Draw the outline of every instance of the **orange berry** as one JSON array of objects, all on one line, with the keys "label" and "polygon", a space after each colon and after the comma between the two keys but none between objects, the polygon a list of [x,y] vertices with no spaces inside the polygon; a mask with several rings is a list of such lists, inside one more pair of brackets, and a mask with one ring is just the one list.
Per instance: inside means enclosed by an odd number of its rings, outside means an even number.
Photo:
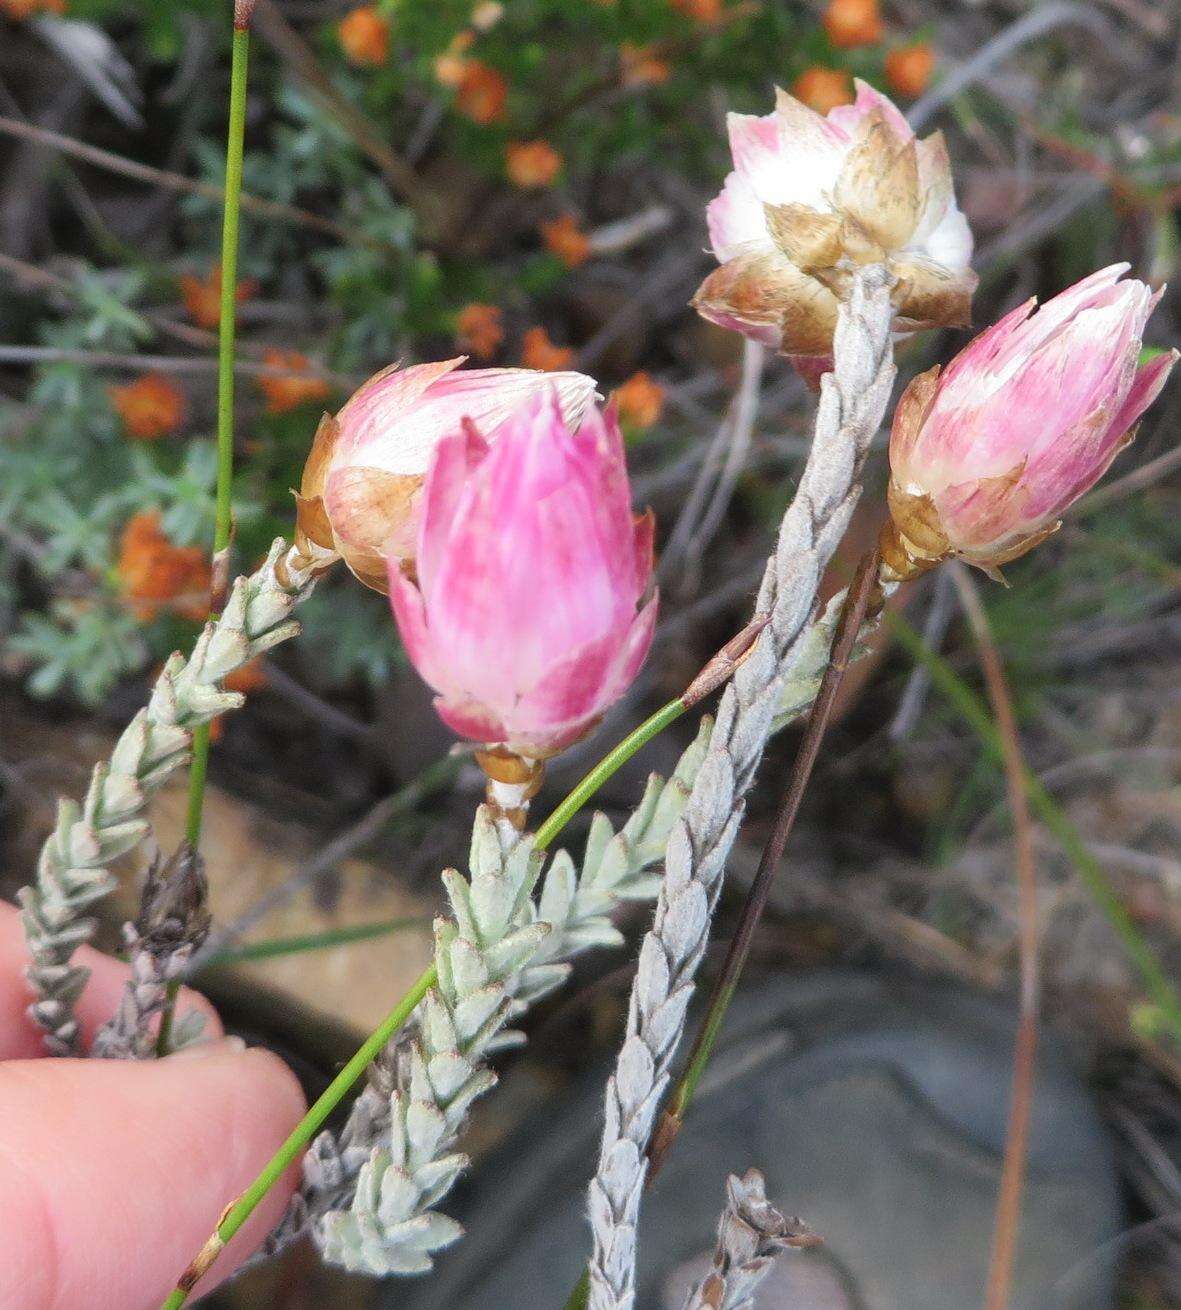
[{"label": "orange berry", "polygon": [[898,96],[914,99],[922,95],[929,85],[935,64],[935,52],[928,42],[919,42],[895,48],[888,53],[885,60],[885,76],[889,89]]},{"label": "orange berry", "polygon": [[541,224],[541,231],[546,248],[557,256],[567,267],[573,268],[585,263],[591,253],[590,242],[572,214],[563,214],[558,218]]},{"label": "orange berry", "polygon": [[288,412],[305,403],[322,400],[330,394],[331,388],[326,380],[311,375],[301,376],[296,374],[305,374],[310,367],[310,362],[306,356],[298,352],[270,348],[265,353],[263,362],[272,367],[292,370],[291,376],[274,376],[260,375],[257,380],[260,388],[266,397],[266,412],[277,414]]},{"label": "orange berry", "polygon": [[468,61],[464,57],[466,51],[470,49],[475,40],[475,32],[470,29],[465,29],[454,36],[445,51],[437,57],[434,63],[435,77],[442,86],[456,88],[461,84]]},{"label": "orange berry", "polygon": [[638,45],[626,41],[619,46],[621,66],[621,79],[624,86],[658,85],[667,81],[673,70],[667,61],[656,56],[653,52],[657,47],[650,45]]},{"label": "orange berry", "polygon": [[488,125],[503,121],[506,116],[508,85],[500,72],[477,60],[463,62],[457,87],[457,109],[477,124]]},{"label": "orange berry", "polygon": [[[191,318],[200,326],[209,329],[216,329],[220,324],[221,274],[220,267],[213,267],[205,280],[189,274],[182,275],[179,279],[179,287],[184,305]],[[250,298],[257,289],[257,283],[250,279],[237,282],[235,290],[235,301],[241,303]]]},{"label": "orange berry", "polygon": [[831,0],[821,20],[833,46],[842,49],[874,44],[881,40],[883,28],[877,0]]},{"label": "orange berry", "polygon": [[176,430],[180,423],[184,412],[184,394],[172,380],[157,371],[143,375],[130,384],[108,387],[108,394],[115,409],[122,421],[127,435],[136,440],[156,440]]},{"label": "orange berry", "polygon": [[546,329],[540,326],[536,326],[525,332],[522,343],[522,361],[526,367],[544,371],[556,371],[570,368],[575,360],[575,351],[569,348],[556,346],[550,339]]},{"label": "orange berry", "polygon": [[820,114],[826,114],[833,108],[850,103],[854,100],[851,77],[847,72],[819,66],[812,66],[804,71],[791,87],[794,96]]},{"label": "orange berry", "polygon": [[361,6],[348,12],[338,25],[338,36],[346,58],[355,65],[362,67],[376,67],[385,64],[388,58],[390,35],[390,25],[373,6]]},{"label": "orange berry", "polygon": [[268,680],[261,656],[254,658],[228,673],[223,680],[222,685],[227,690],[248,694],[266,686]]},{"label": "orange berry", "polygon": [[60,14],[66,12],[66,5],[65,0],[0,0],[0,11],[14,21],[22,21],[40,12],[50,12]]},{"label": "orange berry", "polygon": [[658,421],[663,410],[665,395],[664,388],[652,379],[647,371],[637,371],[613,393],[621,422],[636,429],[647,429]]},{"label": "orange berry", "polygon": [[713,25],[719,22],[723,13],[723,0],[671,0],[672,7],[686,17],[705,25]]},{"label": "orange berry", "polygon": [[500,308],[494,305],[481,303],[472,303],[462,308],[457,317],[457,345],[480,360],[487,360],[493,356],[502,343],[505,336]]},{"label": "orange berry", "polygon": [[200,547],[178,547],[162,532],[160,514],[156,511],[144,511],[133,516],[124,526],[116,568],[120,589],[141,622],[150,620],[162,605],[187,618],[202,620],[208,615],[211,572],[208,560]]},{"label": "orange berry", "polygon": [[509,178],[516,185],[525,188],[547,187],[554,182],[563,167],[563,157],[545,140],[534,141],[511,143],[506,150],[506,167]]}]

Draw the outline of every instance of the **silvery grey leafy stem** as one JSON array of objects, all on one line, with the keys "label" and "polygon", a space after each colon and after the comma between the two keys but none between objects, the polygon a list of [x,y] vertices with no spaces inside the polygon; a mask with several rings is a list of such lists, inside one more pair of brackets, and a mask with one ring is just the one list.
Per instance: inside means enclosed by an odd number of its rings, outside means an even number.
[{"label": "silvery grey leafy stem", "polygon": [[[169,983],[181,978],[192,956],[206,938],[210,921],[203,861],[197,851],[186,840],[166,863],[157,851],[150,864],[136,923],[123,926],[132,977],[126,982],[115,1016],[97,1032],[90,1052],[95,1058],[146,1059],[153,1056],[156,1039],[152,1023],[165,1007]],[[171,1046],[176,1050],[199,1038],[203,1021],[199,1012],[191,1011],[180,1018],[172,1029]]]},{"label": "silvery grey leafy stem", "polygon": [[757,1169],[750,1169],[743,1177],[732,1175],[727,1180],[727,1202],[719,1222],[717,1243],[710,1273],[689,1292],[682,1310],[754,1310],[756,1289],[769,1271],[777,1255],[787,1248],[814,1246],[818,1240],[799,1219],[785,1217],[767,1201],[763,1176]]},{"label": "silvery grey leafy stem", "polygon": [[440,978],[415,1015],[413,1034],[386,1059],[395,1069],[391,1087],[373,1081],[360,1095],[339,1138],[323,1132],[305,1159],[303,1187],[267,1247],[273,1252],[311,1223],[326,1259],[376,1275],[420,1272],[430,1268],[432,1253],[457,1239],[462,1231],[456,1221],[432,1211],[467,1165],[467,1157],[453,1149],[472,1101],[496,1083],[485,1057],[524,1038],[505,1026],[569,977],[571,957],[592,947],[623,942],[609,915],[621,900],[652,897],[658,880],[647,872],[661,857],[669,830],[683,809],[704,754],[711,725],[707,718],[668,781],[652,774],[639,806],[617,833],[602,813],[593,818],[580,871],[564,849],[551,860],[539,897],[533,898],[543,859],[528,836],[505,840],[486,807],[477,811],[468,879],[451,869],[442,875],[453,917],[436,923],[436,960]]},{"label": "silvery grey leafy stem", "polygon": [[869,266],[854,273],[848,300],[841,304],[834,340],[834,367],[822,380],[812,445],[796,495],[781,522],[776,551],[768,562],[755,611],[771,618],[722,696],[708,750],[683,816],[672,826],[652,930],[644,938],[630,1001],[625,1038],[605,1096],[605,1123],[597,1172],[588,1191],[593,1250],[589,1266],[589,1310],[631,1310],[635,1297],[636,1228],[652,1124],[668,1080],[723,877],[725,861],[741,823],[747,793],[790,680],[808,646],[820,578],[847,526],[860,492],[858,479],[867,450],[885,415],[894,379],[890,277],[883,267]]},{"label": "silvery grey leafy stem", "polygon": [[138,712],[121,735],[110,758],[96,765],[84,803],[60,800],[55,827],[41,850],[34,884],[19,892],[24,928],[32,959],[27,975],[36,996],[28,1013],[45,1031],[45,1044],[52,1055],[73,1055],[79,1050],[79,1029],[73,1010],[90,971],[71,962],[77,947],[91,941],[97,924],[88,911],[116,885],[110,864],[136,847],[150,833],[146,805],[167,778],[188,759],[193,730],[225,711],[241,706],[243,696],[221,689],[220,679],[261,653],[294,635],[299,629],[290,612],[312,590],[312,569],[300,569],[282,539],[275,541],[260,569],[235,581],[223,613],[206,625],[188,659],[174,652],[159,675],[147,706]]}]

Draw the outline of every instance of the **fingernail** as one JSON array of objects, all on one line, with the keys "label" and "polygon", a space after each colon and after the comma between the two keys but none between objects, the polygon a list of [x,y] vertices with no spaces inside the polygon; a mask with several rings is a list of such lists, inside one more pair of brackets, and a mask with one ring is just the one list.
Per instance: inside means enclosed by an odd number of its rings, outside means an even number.
[{"label": "fingernail", "polygon": [[247,1050],[245,1041],[240,1037],[231,1035],[214,1040],[198,1040],[172,1053],[166,1058],[176,1060],[224,1054],[239,1054]]}]

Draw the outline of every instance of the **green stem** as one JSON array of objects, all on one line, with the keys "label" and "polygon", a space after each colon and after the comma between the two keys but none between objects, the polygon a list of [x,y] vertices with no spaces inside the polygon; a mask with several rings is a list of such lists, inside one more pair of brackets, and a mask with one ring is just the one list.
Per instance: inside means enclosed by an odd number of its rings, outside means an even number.
[{"label": "green stem", "polygon": [[282,937],[214,951],[199,967],[199,972],[220,966],[273,958],[334,947],[373,939],[414,928],[429,927],[432,919],[428,916],[412,916],[327,930],[322,932]]},{"label": "green stem", "polygon": [[204,1249],[205,1265],[200,1267],[201,1256],[190,1268],[195,1277],[185,1277],[164,1303],[163,1310],[174,1310],[184,1304],[195,1282],[248,1219],[267,1192],[310,1141],[349,1089],[407,1020],[437,979],[433,963],[424,972],[395,1008],[370,1036],[317,1100],[255,1180],[230,1208],[216,1228],[215,1235]]},{"label": "green stem", "polygon": [[564,1310],[585,1310],[588,1304],[590,1287],[589,1270],[584,1270],[577,1285],[573,1290],[565,1305]]},{"label": "green stem", "polygon": [[536,849],[546,849],[562,829],[613,774],[650,740],[685,713],[687,708],[682,699],[678,698],[666,704],[641,724],[585,775],[538,829],[534,838]]},{"label": "green stem", "polygon": [[[1105,871],[1070,820],[1037,777],[1027,769],[1023,772],[1023,782],[1029,801],[1072,861],[1095,903],[1113,929],[1175,1039],[1181,1040],[1181,999],[1112,886]],[[897,614],[887,609],[885,618],[895,636],[913,658],[928,667],[933,681],[978,735],[991,757],[1002,760],[1001,736],[981,700],[940,655],[930,649],[916,630]]]},{"label": "green stem", "polygon": [[[217,458],[215,524],[212,561],[212,616],[220,609],[228,568],[228,553],[232,530],[232,504],[237,261],[245,126],[249,28],[236,22],[233,32],[229,116],[227,135],[225,193],[222,236],[217,408]],[[186,821],[186,838],[195,850],[200,840],[211,737],[210,723],[199,724],[193,734]],[[168,985],[156,1046],[158,1057],[168,1053],[179,980]]]},{"label": "green stem", "polygon": [[[233,33],[229,117],[226,156],[225,197],[222,235],[217,408],[217,463],[215,525],[213,552],[215,592],[228,567],[224,555],[230,544],[232,520],[236,299],[240,204],[243,166],[249,36],[248,27],[236,27]],[[209,724],[203,724],[194,733],[186,831],[187,839],[195,846],[199,842],[210,739]]]},{"label": "green stem", "polygon": [[[226,1243],[234,1236],[271,1187],[308,1143],[367,1067],[408,1020],[438,976],[433,962],[322,1094],[251,1185],[228,1210],[208,1242],[160,1310],[178,1310],[201,1275],[209,1268]],[[602,785],[658,733],[682,715],[687,707],[680,698],[663,706],[624,739],[584,777],[541,825],[534,836],[535,849],[545,849]]]}]

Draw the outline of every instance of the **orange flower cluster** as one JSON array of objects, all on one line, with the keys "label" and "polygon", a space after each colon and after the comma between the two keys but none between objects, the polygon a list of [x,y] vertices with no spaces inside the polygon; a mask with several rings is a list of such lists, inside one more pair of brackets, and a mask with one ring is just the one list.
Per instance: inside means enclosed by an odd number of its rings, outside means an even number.
[{"label": "orange flower cluster", "polygon": [[564,214],[557,218],[541,224],[541,231],[546,248],[554,254],[569,268],[574,268],[586,262],[591,253],[590,240],[580,227],[572,214]]},{"label": "orange flower cluster", "polygon": [[121,592],[130,603],[137,618],[146,622],[153,618],[162,606],[184,617],[200,621],[208,615],[211,578],[210,565],[203,551],[197,547],[178,547],[162,532],[160,514],[156,511],[146,511],[134,515],[123,528],[116,568]]},{"label": "orange flower cluster", "polygon": [[665,395],[664,388],[645,371],[637,371],[613,393],[621,423],[629,427],[642,430],[650,427],[658,421],[663,410]]},{"label": "orange flower cluster", "polygon": [[551,340],[545,328],[541,326],[536,326],[529,329],[524,335],[522,342],[522,360],[525,367],[545,371],[559,371],[571,368],[575,361],[575,351],[570,348],[557,346]]},{"label": "orange flower cluster", "polygon": [[223,687],[227,690],[248,694],[265,687],[269,681],[260,655],[226,674],[222,682]]},{"label": "orange flower cluster", "polygon": [[360,67],[377,67],[385,64],[388,58],[390,37],[390,27],[388,21],[372,6],[360,6],[347,13],[338,26],[338,37],[346,57],[353,64]]},{"label": "orange flower cluster", "polygon": [[264,361],[268,366],[291,370],[291,376],[259,376],[257,381],[266,398],[267,413],[280,414],[288,412],[305,403],[322,401],[330,394],[331,388],[325,379],[308,374],[310,360],[300,352],[269,348],[264,354]]},{"label": "orange flower cluster", "polygon": [[496,70],[478,60],[464,60],[458,76],[456,105],[460,112],[476,123],[486,125],[502,122],[506,116],[508,85],[503,76]]},{"label": "orange flower cluster", "polygon": [[500,307],[490,304],[474,302],[464,307],[458,314],[456,339],[459,348],[482,360],[488,360],[494,355],[502,343],[505,335]]},{"label": "orange flower cluster", "polygon": [[14,21],[22,21],[41,12],[47,12],[60,14],[66,12],[66,5],[65,0],[0,0],[0,11]]},{"label": "orange flower cluster", "polygon": [[552,185],[563,167],[563,157],[544,139],[525,142],[516,142],[509,144],[506,150],[506,167],[509,178],[516,185],[523,188],[538,188]]},{"label": "orange flower cluster", "polygon": [[[215,266],[204,280],[190,274],[182,275],[179,280],[179,287],[184,305],[191,318],[201,327],[212,330],[219,326],[221,306],[221,269]],[[250,279],[237,282],[235,290],[235,299],[239,304],[250,298],[257,289],[257,283]]]},{"label": "orange flower cluster", "polygon": [[847,72],[815,65],[805,70],[790,88],[794,96],[819,114],[824,115],[840,105],[852,103],[854,99],[852,80]]},{"label": "orange flower cluster", "polygon": [[625,41],[619,48],[621,67],[621,78],[623,85],[631,87],[662,84],[668,80],[672,72],[670,64],[655,53],[657,47],[653,45],[638,45]]},{"label": "orange flower cluster", "polygon": [[831,0],[821,20],[833,47],[845,49],[874,44],[881,40],[883,29],[878,0]]},{"label": "orange flower cluster", "polygon": [[885,75],[888,87],[895,94],[905,98],[916,99],[925,92],[930,82],[935,67],[935,52],[928,42],[919,42],[908,45],[897,47],[888,53],[885,60]]},{"label": "orange flower cluster", "polygon": [[671,0],[672,8],[696,22],[710,26],[718,24],[723,16],[724,7],[723,0]]},{"label": "orange flower cluster", "polygon": [[108,387],[108,394],[128,436],[137,440],[156,440],[175,431],[181,422],[184,411],[184,394],[172,380],[158,372],[151,372],[126,385]]}]

